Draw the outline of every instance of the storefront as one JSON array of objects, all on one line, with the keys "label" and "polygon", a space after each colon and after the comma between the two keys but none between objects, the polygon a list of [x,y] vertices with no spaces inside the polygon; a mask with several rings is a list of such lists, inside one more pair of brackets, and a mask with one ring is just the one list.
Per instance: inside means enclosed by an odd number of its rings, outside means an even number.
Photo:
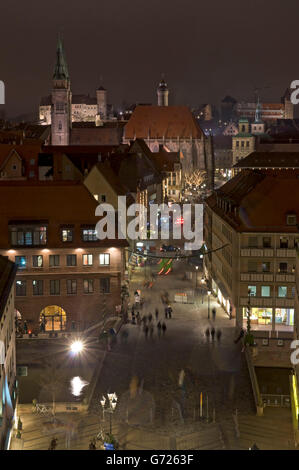
[{"label": "storefront", "polygon": [[230,315],[231,305],[228,294],[223,284],[219,280],[218,284],[216,283],[214,279],[212,279],[212,290],[217,297],[218,301],[222,307],[223,307],[226,312],[226,313]]},{"label": "storefront", "polygon": [[[277,308],[275,309],[267,307],[251,307],[250,312],[251,312],[250,316],[251,324],[252,329],[257,329],[264,330],[262,329],[270,330],[274,329],[275,330],[286,329],[292,331],[294,327],[294,309]],[[247,324],[247,308],[243,306],[243,321],[245,327]],[[275,318],[273,324],[273,311],[275,311]]]}]

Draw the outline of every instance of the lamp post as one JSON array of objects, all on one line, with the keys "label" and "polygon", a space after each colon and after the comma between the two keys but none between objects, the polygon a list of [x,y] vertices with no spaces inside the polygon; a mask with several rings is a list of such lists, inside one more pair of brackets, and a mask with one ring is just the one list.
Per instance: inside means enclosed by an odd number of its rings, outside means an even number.
[{"label": "lamp post", "polygon": [[196,274],[195,272],[196,276],[196,282],[195,289],[197,289],[198,285],[197,278],[198,272],[198,268],[200,267],[196,266],[195,269],[196,267]]},{"label": "lamp post", "polygon": [[[112,433],[112,415],[116,409],[118,397],[117,397],[116,393],[107,393],[108,399],[108,401],[104,395],[102,396],[102,400],[100,401],[103,411],[103,420],[104,418],[105,411],[106,412],[110,414],[110,436]],[[106,407],[106,403],[107,401],[107,405]]]},{"label": "lamp post", "polygon": [[[204,301],[204,289],[202,289],[202,305]],[[201,281],[202,287],[205,283],[205,281],[204,277],[202,277]]]},{"label": "lamp post", "polygon": [[208,319],[210,319],[210,298],[211,292],[209,289],[207,293],[208,295]]}]

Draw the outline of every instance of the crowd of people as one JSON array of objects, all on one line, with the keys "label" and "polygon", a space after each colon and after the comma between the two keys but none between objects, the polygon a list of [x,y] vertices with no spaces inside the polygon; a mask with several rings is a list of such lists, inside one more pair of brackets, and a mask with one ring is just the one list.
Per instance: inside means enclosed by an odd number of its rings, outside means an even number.
[{"label": "crowd of people", "polygon": [[[159,311],[157,307],[155,310],[155,314],[150,313],[141,315],[139,311],[135,312],[135,308],[133,305],[131,312],[131,324],[139,326],[137,327],[142,327],[146,340],[148,337],[153,338],[155,329],[156,327],[157,331],[158,337],[165,336],[167,328],[165,321],[159,319]],[[172,309],[169,304],[165,309],[165,319],[172,319]],[[153,321],[155,317],[156,322]]]}]

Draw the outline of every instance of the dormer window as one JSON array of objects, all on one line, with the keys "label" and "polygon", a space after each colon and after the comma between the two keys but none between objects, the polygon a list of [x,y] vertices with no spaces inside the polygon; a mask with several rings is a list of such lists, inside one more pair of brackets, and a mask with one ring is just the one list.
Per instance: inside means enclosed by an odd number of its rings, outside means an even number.
[{"label": "dormer window", "polygon": [[297,224],[297,218],[295,214],[290,214],[288,215],[287,216],[287,225],[293,226]]}]

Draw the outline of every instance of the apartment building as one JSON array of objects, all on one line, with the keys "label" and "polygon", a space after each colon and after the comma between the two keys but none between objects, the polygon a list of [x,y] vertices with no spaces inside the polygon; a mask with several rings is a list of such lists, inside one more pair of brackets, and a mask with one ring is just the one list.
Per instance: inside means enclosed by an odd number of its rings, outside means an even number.
[{"label": "apartment building", "polygon": [[16,372],[16,352],[15,329],[14,296],[14,283],[16,272],[16,265],[4,257],[0,255],[0,449],[8,449],[10,434],[12,428],[15,411],[15,407],[17,395]]},{"label": "apartment building", "polygon": [[39,329],[39,325],[43,319],[47,331],[81,329],[98,320],[106,313],[114,313],[120,304],[121,283],[124,272],[124,254],[125,240],[96,239],[95,226],[100,219],[94,215],[98,203],[82,182],[51,181],[45,182],[12,181],[0,183],[0,209],[2,217],[0,223],[0,253],[16,263],[18,267],[15,286],[15,306],[18,312],[18,317],[27,321],[28,329],[34,331]]},{"label": "apartment building", "polygon": [[284,170],[244,170],[224,185],[206,200],[204,219],[204,238],[208,250],[216,250],[205,257],[204,269],[211,287],[226,310],[235,320],[238,327],[245,326],[247,321],[247,307],[250,302],[251,322],[252,329],[277,331],[275,330],[293,331],[295,319],[295,257],[296,249],[299,244],[299,232],[297,226],[299,214],[299,172]]}]

